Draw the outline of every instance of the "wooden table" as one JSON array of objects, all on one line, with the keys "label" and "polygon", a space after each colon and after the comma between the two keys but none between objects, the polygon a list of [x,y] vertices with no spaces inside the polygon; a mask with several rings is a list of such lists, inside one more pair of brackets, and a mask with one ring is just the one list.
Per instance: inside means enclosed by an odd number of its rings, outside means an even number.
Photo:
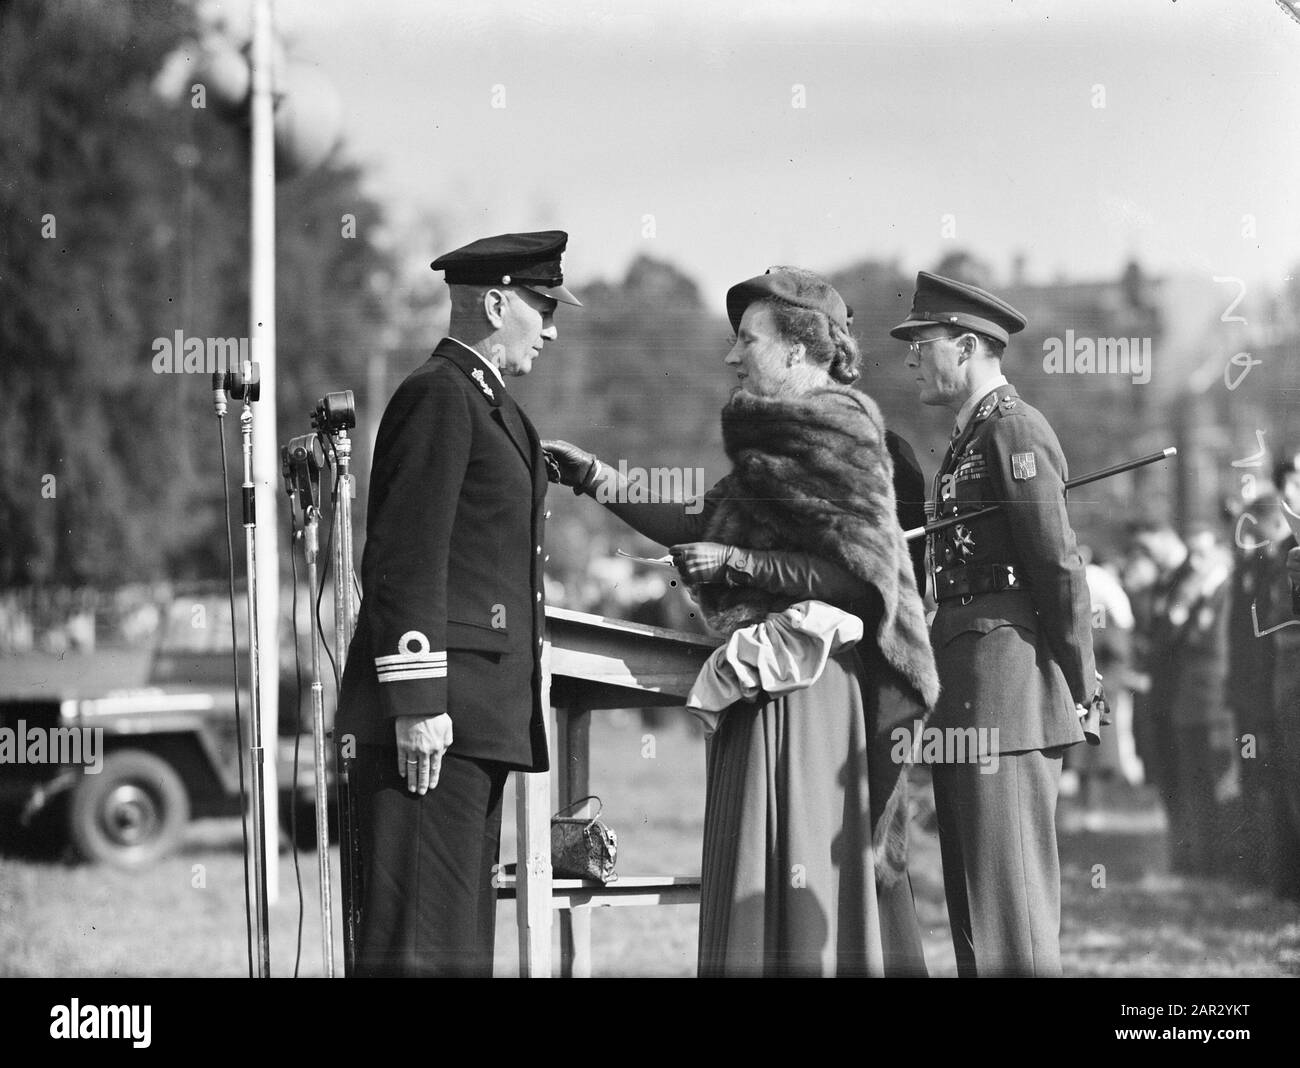
[{"label": "wooden table", "polygon": [[[552,713],[547,726],[558,790],[558,808],[589,794],[589,737],[592,710],[683,705],[702,664],[718,643],[710,638],[548,606],[548,638],[543,655],[545,699]],[[592,880],[554,880],[550,852],[551,772],[519,775],[517,795],[517,876],[501,877],[499,896],[517,901],[521,976],[546,977],[552,975],[552,914],[560,912],[562,976],[590,976],[590,909],[596,907],[690,903],[699,901],[699,876],[621,875],[608,885]]]}]

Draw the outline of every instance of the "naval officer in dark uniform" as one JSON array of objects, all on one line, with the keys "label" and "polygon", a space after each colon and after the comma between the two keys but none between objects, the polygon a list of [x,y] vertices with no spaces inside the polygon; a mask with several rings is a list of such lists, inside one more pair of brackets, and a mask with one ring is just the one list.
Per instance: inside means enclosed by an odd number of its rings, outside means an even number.
[{"label": "naval officer in dark uniform", "polygon": [[908,367],[915,371],[922,403],[950,408],[957,422],[933,486],[936,518],[965,514],[997,502],[1001,510],[930,536],[932,590],[938,605],[931,632],[943,693],[928,725],[947,731],[975,728],[997,760],[936,763],[933,776],[947,903],[960,975],[1059,975],[1060,877],[1054,818],[1063,750],[1084,739],[1079,716],[1096,692],[1089,591],[1065,504],[1066,463],[1057,437],[1042,414],[1022,400],[1001,372],[1001,357],[1011,334],[1023,329],[1026,320],[1013,307],[977,287],[921,271],[910,315],[890,333],[909,343]]},{"label": "naval officer in dark uniform", "polygon": [[370,483],[362,576],[364,596],[344,675],[337,725],[339,743],[356,742],[351,777],[361,855],[357,975],[491,975],[502,791],[509,770],[540,771],[549,767],[541,695],[544,501],[548,480],[537,432],[506,388],[505,377],[527,374],[544,345],[558,336],[553,318],[558,303],[580,304],[563,285],[561,259],[568,235],[549,231],[485,238],[443,256],[431,265],[445,273],[451,294],[450,329],[429,360],[405,379],[389,402],[378,431]]}]

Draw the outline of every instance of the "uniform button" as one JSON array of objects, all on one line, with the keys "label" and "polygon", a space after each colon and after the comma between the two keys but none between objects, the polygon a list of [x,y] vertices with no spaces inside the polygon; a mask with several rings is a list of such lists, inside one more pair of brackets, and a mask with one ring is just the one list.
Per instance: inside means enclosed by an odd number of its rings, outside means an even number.
[{"label": "uniform button", "polygon": [[542,599],[542,595],[539,591],[536,595],[536,601],[540,603]]},{"label": "uniform button", "polygon": [[546,510],[544,514],[544,518],[547,519],[551,518],[552,513],[551,510]]},{"label": "uniform button", "polygon": [[536,548],[536,553],[537,555],[541,555],[542,551],[542,546],[538,545]]},{"label": "uniform button", "polygon": [[544,562],[549,562],[550,558],[551,558],[549,553],[544,556]]}]

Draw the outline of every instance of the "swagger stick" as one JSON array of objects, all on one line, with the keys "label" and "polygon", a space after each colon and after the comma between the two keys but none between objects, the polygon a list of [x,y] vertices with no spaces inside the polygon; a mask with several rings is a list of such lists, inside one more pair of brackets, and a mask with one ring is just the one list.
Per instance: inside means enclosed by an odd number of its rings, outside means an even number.
[{"label": "swagger stick", "polygon": [[[1131,470],[1170,458],[1177,454],[1177,448],[1172,446],[1150,455],[1117,464],[1068,481],[1064,485],[1067,491]],[[904,531],[905,540],[910,541],[989,514],[1001,508],[1001,504],[994,504],[965,514],[945,517],[928,522],[923,526]]]}]

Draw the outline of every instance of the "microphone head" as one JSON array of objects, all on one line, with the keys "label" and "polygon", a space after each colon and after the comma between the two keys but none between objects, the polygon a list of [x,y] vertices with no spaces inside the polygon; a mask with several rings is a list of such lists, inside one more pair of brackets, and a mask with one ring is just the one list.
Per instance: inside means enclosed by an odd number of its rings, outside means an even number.
[{"label": "microphone head", "polygon": [[281,471],[286,493],[292,498],[294,493],[290,449],[288,445],[282,445],[280,449],[281,463]]},{"label": "microphone head", "polygon": [[236,363],[234,369],[226,372],[224,380],[226,390],[233,399],[242,400],[250,404],[257,401],[260,393],[260,375],[258,361],[250,359]]},{"label": "microphone head", "polygon": [[212,382],[213,400],[215,412],[218,417],[224,417],[227,411],[225,384],[225,374],[219,370],[212,374]]}]

